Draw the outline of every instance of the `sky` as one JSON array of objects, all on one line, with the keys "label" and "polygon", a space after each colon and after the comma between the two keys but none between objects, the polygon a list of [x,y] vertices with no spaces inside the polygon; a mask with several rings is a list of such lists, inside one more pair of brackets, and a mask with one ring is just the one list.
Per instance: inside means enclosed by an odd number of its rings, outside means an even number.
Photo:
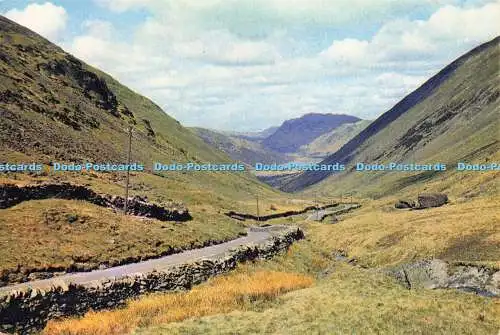
[{"label": "sky", "polygon": [[30,0],[0,0],[0,13],[40,34],[82,60],[108,73],[137,92],[150,98],[184,125],[236,131],[254,131],[281,124],[285,120],[309,113],[326,113],[349,114],[365,119],[375,119],[449,63],[472,48],[500,35],[500,0],[77,0],[34,1]]}]

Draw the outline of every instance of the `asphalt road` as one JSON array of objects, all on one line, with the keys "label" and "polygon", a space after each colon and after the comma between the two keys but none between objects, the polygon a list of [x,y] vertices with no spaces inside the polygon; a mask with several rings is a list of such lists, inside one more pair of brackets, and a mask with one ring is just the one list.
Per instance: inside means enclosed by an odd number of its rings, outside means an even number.
[{"label": "asphalt road", "polygon": [[335,215],[335,213],[350,209],[358,206],[358,204],[345,204],[340,207],[340,208],[336,207],[332,209],[317,210],[315,211],[307,217],[307,220],[312,221],[319,221],[323,220],[325,216],[330,215]]},{"label": "asphalt road", "polygon": [[135,274],[152,272],[155,270],[161,270],[173,266],[215,256],[222,255],[233,248],[254,243],[256,244],[264,242],[272,237],[272,231],[280,230],[280,226],[272,226],[268,228],[262,228],[248,229],[248,235],[223,243],[216,245],[198,249],[188,250],[183,252],[145,261],[110,268],[101,270],[96,270],[89,272],[72,273],[59,276],[48,279],[31,281],[29,282],[2,287],[0,287],[0,294],[16,290],[20,290],[28,288],[48,289],[55,285],[59,286],[72,283],[81,285],[90,284],[94,281],[125,277]]}]

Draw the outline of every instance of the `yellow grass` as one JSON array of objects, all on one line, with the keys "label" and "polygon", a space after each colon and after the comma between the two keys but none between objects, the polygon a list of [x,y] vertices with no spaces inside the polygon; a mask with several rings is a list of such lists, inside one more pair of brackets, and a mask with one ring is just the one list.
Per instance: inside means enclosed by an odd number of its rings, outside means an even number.
[{"label": "yellow grass", "polygon": [[199,286],[188,292],[165,294],[158,294],[131,301],[125,308],[111,311],[97,312],[89,312],[83,318],[49,322],[43,333],[44,335],[67,334],[75,335],[98,334],[102,335],[113,334],[127,334],[139,327],[152,326],[172,322],[180,321],[190,318],[223,313],[227,313],[233,310],[244,309],[250,302],[257,301],[271,300],[286,292],[311,286],[314,282],[311,277],[298,274],[269,271],[261,271],[250,274],[241,273],[218,277],[212,280],[206,285]]},{"label": "yellow grass", "polygon": [[329,250],[341,249],[368,266],[389,266],[424,258],[440,258],[456,262],[467,262],[486,263],[500,268],[500,199],[496,197],[484,197],[466,201],[457,201],[452,198],[450,204],[437,208],[412,211],[394,209],[395,199],[376,201],[369,203],[354,213],[348,214],[341,223],[333,226],[321,224],[311,224],[310,235],[315,243]]},{"label": "yellow grass", "polygon": [[[22,265],[21,271],[34,269],[44,271],[51,267],[59,267],[66,269],[75,264],[88,270],[104,263],[115,265],[120,264],[125,259],[152,258],[165,253],[170,253],[174,249],[202,247],[206,240],[228,240],[237,237],[239,233],[244,231],[244,226],[225,216],[208,210],[208,206],[203,216],[199,215],[195,217],[191,221],[180,224],[130,216],[124,216],[109,209],[92,204],[85,201],[52,199],[24,202],[8,209],[0,209],[0,274],[4,270],[14,270],[18,268],[18,264]],[[72,223],[68,223],[68,216],[77,216],[78,220]]]}]

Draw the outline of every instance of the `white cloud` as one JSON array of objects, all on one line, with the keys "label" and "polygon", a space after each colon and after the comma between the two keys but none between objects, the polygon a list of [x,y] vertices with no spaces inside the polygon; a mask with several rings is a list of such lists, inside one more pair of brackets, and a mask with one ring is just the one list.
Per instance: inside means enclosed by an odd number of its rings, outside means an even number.
[{"label": "white cloud", "polygon": [[334,41],[330,47],[326,50],[321,53],[321,55],[334,61],[341,63],[351,63],[355,64],[359,63],[363,61],[367,58],[369,45],[368,41],[362,41],[348,38],[343,40]]},{"label": "white cloud", "polygon": [[437,59],[448,61],[472,47],[500,35],[500,26],[496,23],[500,15],[500,0],[477,8],[464,8],[448,5],[441,8],[431,15],[429,19],[412,21],[407,19],[400,19],[388,22],[369,40],[346,39],[338,41],[334,41],[330,47],[321,54],[325,57],[336,62],[342,61],[358,64],[363,60],[366,66],[382,62],[388,63],[396,61],[402,63],[422,59],[429,61]]},{"label": "white cloud", "polygon": [[271,43],[264,41],[255,41],[241,40],[236,37],[225,30],[215,30],[207,32],[201,32],[192,37],[188,40],[174,40],[171,42],[172,50],[178,57],[184,57],[196,60],[219,64],[231,64],[235,65],[258,64],[271,63],[280,57],[279,53]]},{"label": "white cloud", "polygon": [[42,4],[30,4],[23,9],[12,9],[3,14],[6,17],[22,25],[27,27],[50,40],[57,40],[66,27],[68,16],[66,11],[63,7],[55,5],[49,2]]},{"label": "white cloud", "polygon": [[71,52],[93,65],[111,73],[119,78],[130,79],[130,74],[140,77],[146,74],[149,76],[150,72],[156,75],[162,74],[161,70],[169,64],[170,60],[168,57],[157,53],[148,53],[148,50],[142,48],[141,44],[131,44],[123,42],[119,42],[112,24],[109,22],[97,20],[83,22],[83,27],[87,30],[86,34],[75,37],[71,43],[65,47]]},{"label": "white cloud", "polygon": [[[138,26],[132,40],[122,41],[109,22],[91,21],[85,23],[86,32],[75,39],[69,49],[78,56],[109,72],[128,85],[168,107],[167,112],[186,124],[229,129],[248,129],[263,128],[306,112],[325,112],[348,113],[366,118],[374,118],[384,112],[452,60],[473,47],[499,34],[495,18],[500,17],[500,1],[470,0],[466,2],[450,0],[414,0],[396,1],[340,0],[336,1],[316,0],[256,0],[252,1],[220,0],[201,1],[195,0],[98,0],[101,4],[116,11],[123,11],[143,7],[149,8],[154,14]],[[300,25],[307,29],[320,26],[319,33],[329,29],[348,30],[354,25],[370,25],[374,22],[381,22],[377,30],[364,39],[357,37],[337,38],[317,52],[309,52],[310,43],[292,28]],[[401,14],[411,10],[420,10],[424,5],[432,9],[425,20],[413,20]],[[244,27],[265,27],[265,33],[256,37],[244,31]]]},{"label": "white cloud", "polygon": [[110,22],[101,20],[88,20],[84,21],[82,25],[84,29],[86,29],[88,35],[102,39],[112,39],[114,32],[114,27]]}]

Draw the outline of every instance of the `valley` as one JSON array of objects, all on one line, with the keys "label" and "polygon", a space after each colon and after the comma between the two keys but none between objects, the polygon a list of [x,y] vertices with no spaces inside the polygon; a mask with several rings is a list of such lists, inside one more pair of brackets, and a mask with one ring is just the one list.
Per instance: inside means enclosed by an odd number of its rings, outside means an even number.
[{"label": "valley", "polygon": [[30,30],[0,15],[0,269],[0,332],[27,334],[248,334],[257,333],[288,334],[340,333],[495,334],[500,328],[500,201],[498,190],[500,158],[500,83],[498,67],[500,36],[488,41],[458,58],[373,121],[342,113],[307,113],[257,132],[231,131],[185,126],[169,115],[170,111],[125,86],[111,76],[77,58]]}]

